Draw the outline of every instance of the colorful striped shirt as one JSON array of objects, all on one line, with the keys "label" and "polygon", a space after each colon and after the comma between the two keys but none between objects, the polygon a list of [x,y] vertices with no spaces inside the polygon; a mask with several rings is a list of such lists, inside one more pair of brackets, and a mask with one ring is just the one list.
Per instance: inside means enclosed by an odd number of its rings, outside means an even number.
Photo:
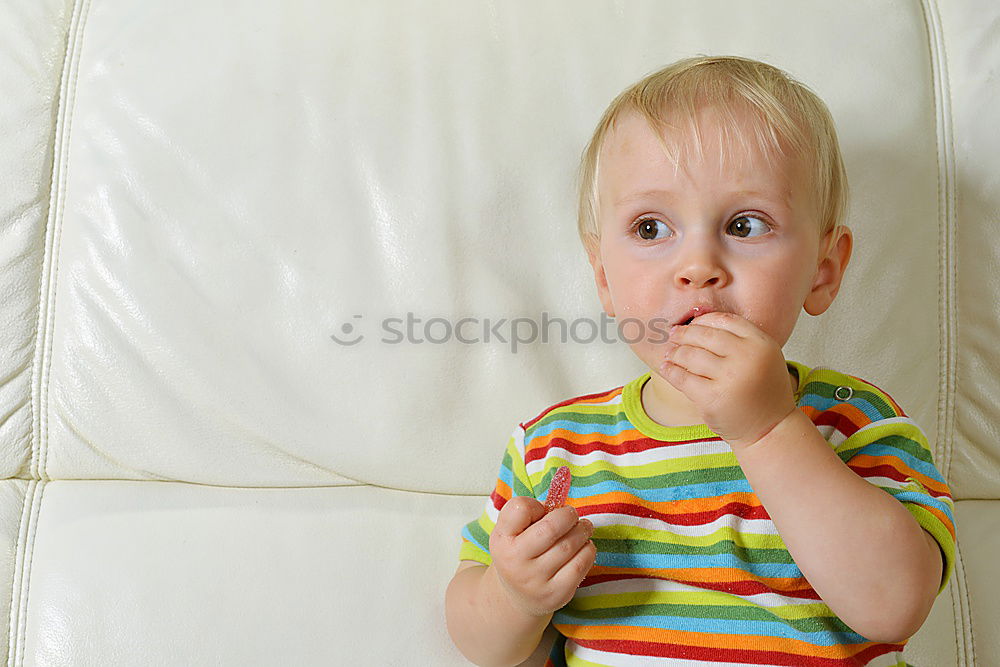
[{"label": "colorful striped shirt", "polygon": [[[594,523],[595,563],[569,604],[555,613],[552,623],[560,634],[549,660],[550,665],[613,665],[636,664],[684,665],[903,666],[903,644],[873,643],[844,624],[817,595],[794,562],[768,514],[749,485],[730,447],[705,425],[670,427],[655,423],[642,408],[641,390],[649,372],[622,387],[561,402],[515,428],[507,446],[495,487],[480,518],[465,525],[459,558],[490,565],[489,536],[501,508],[513,495],[543,499],[553,472],[564,464],[573,472],[568,502]],[[841,459],[858,475],[895,497],[939,543],[944,561],[943,590],[952,571],[955,549],[953,504],[950,491],[933,462],[924,434],[887,394],[863,380],[828,369],[787,362],[799,381],[795,400]]]}]

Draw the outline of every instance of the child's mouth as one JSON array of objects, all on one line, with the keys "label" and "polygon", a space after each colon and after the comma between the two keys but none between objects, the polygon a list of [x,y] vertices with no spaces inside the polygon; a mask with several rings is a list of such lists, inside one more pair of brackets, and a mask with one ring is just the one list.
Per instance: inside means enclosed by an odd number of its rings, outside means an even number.
[{"label": "child's mouth", "polygon": [[677,322],[677,324],[683,326],[691,324],[695,318],[713,312],[714,312],[718,309],[714,306],[705,304],[692,307],[691,310],[686,313],[684,319]]}]

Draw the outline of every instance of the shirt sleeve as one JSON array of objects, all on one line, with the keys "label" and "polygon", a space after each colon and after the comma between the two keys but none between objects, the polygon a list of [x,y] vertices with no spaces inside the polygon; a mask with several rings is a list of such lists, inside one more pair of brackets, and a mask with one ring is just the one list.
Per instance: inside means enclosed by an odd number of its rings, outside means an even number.
[{"label": "shirt sleeve", "polygon": [[956,536],[953,499],[949,487],[934,464],[927,440],[922,431],[911,419],[900,413],[893,417],[873,421],[855,431],[835,448],[836,453],[854,472],[900,501],[916,520],[939,544],[944,565],[939,593],[946,587],[954,566]]},{"label": "shirt sleeve", "polygon": [[489,539],[501,509],[512,497],[519,496],[536,497],[526,471],[524,453],[525,432],[523,426],[518,423],[508,441],[494,488],[487,500],[483,511],[479,518],[469,523],[463,528],[459,559],[474,561],[489,566],[492,561],[489,551]]}]

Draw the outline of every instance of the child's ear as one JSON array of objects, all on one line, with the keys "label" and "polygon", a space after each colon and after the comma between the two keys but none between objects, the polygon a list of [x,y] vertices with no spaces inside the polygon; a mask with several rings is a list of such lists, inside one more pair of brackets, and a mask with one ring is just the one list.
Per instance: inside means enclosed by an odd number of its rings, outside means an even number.
[{"label": "child's ear", "polygon": [[807,313],[815,316],[823,313],[828,309],[839,291],[844,274],[852,253],[853,237],[849,228],[845,226],[837,226],[827,234],[821,242],[823,253],[820,258],[813,284],[803,306]]},{"label": "child's ear", "polygon": [[587,234],[584,240],[584,243],[587,253],[589,261],[593,269],[599,298],[602,304],[605,313],[610,317],[615,317],[613,304],[611,300],[610,293],[600,251],[600,238],[592,234]]}]

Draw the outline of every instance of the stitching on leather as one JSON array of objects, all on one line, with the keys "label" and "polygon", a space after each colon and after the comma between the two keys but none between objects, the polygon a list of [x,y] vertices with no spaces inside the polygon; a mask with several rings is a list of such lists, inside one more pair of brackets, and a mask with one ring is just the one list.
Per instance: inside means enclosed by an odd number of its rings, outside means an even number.
[{"label": "stitching on leather", "polygon": [[[957,212],[957,179],[953,137],[949,136],[954,126],[951,111],[950,65],[939,7],[937,0],[928,0],[932,5],[932,17],[939,35],[938,39],[942,105],[942,112],[947,115],[943,124],[946,154],[943,168],[946,179],[945,200],[945,218],[943,227],[945,260],[945,273],[948,291],[946,295],[950,308],[943,312],[948,316],[948,329],[947,380],[948,396],[946,422],[946,437],[942,462],[943,474],[946,480],[950,478],[955,442],[955,434],[957,382],[957,349],[960,323],[959,310],[959,292],[957,288],[958,246],[955,240],[955,232]],[[975,635],[968,581],[959,545],[956,540],[956,563],[961,566],[959,593],[964,600],[964,605],[960,603],[959,625],[956,629],[956,644],[961,633],[964,645],[966,664],[976,665],[975,646]]]},{"label": "stitching on leather", "polygon": [[957,313],[954,283],[954,211],[953,144],[950,133],[951,127],[949,72],[941,22],[936,0],[921,0],[927,30],[935,95],[935,105],[938,134],[936,144],[938,168],[938,200],[940,209],[939,266],[939,280],[938,287],[940,322],[939,329],[939,358],[943,364],[938,405],[938,462],[945,480],[949,480],[954,442],[954,394],[956,385],[955,350],[957,324],[953,315]]},{"label": "stitching on leather", "polygon": [[949,396],[946,449],[943,465],[946,480],[950,474],[955,442],[955,434],[957,382],[957,353],[961,320],[959,316],[959,303],[957,286],[958,248],[955,237],[957,210],[957,185],[956,162],[952,132],[954,121],[951,111],[950,64],[937,0],[931,0],[934,4],[934,15],[941,36],[939,40],[941,69],[942,93],[946,106],[944,110],[947,116],[944,126],[947,135],[945,165],[947,179],[945,192],[946,204],[947,265],[949,310],[949,329],[950,333],[948,363]]},{"label": "stitching on leather", "polygon": [[8,643],[8,664],[13,664],[17,646],[17,640],[20,635],[20,607],[21,587],[19,583],[23,580],[19,575],[23,568],[27,539],[21,535],[26,529],[25,516],[30,513],[29,505],[33,497],[33,487],[37,482],[33,480],[28,480],[19,520],[17,534],[17,542],[15,548],[11,588],[11,599],[9,612]]},{"label": "stitching on leather", "polygon": [[969,630],[968,637],[968,648],[971,655],[971,664],[976,665],[975,637],[976,635],[974,629],[971,601],[968,582],[963,563],[962,572],[962,578],[966,604],[966,612],[965,616],[968,620],[968,626]]},{"label": "stitching on leather", "polygon": [[53,146],[53,164],[50,182],[49,208],[46,222],[41,275],[39,279],[38,304],[38,319],[36,329],[35,354],[32,367],[32,387],[31,391],[32,421],[31,456],[29,466],[29,475],[36,480],[39,476],[38,465],[39,465],[42,435],[41,417],[43,409],[43,362],[46,351],[45,338],[50,301],[45,299],[46,294],[52,291],[46,287],[51,285],[51,265],[50,238],[58,205],[58,195],[57,186],[61,164],[61,150],[63,126],[64,81],[69,63],[73,21],[72,16],[67,30],[62,72],[60,74]]},{"label": "stitching on leather", "polygon": [[74,5],[74,10],[67,36],[67,51],[63,74],[64,85],[61,90],[57,135],[59,156],[59,173],[54,175],[52,186],[55,205],[49,216],[52,239],[51,244],[46,246],[50,260],[45,330],[42,339],[43,356],[41,362],[45,366],[40,378],[39,401],[38,461],[35,473],[40,479],[48,480],[47,466],[48,456],[48,426],[49,388],[50,384],[57,284],[59,269],[59,252],[65,200],[65,183],[68,167],[70,132],[79,72],[84,27],[90,4],[89,0],[78,0]]},{"label": "stitching on leather", "polygon": [[[938,175],[944,177],[944,217],[942,228],[942,263],[945,293],[942,315],[946,325],[946,388],[947,394],[942,457],[941,462],[945,479],[950,480],[955,443],[957,376],[957,347],[960,325],[958,291],[956,286],[958,260],[955,239],[957,181],[955,171],[954,141],[951,135],[953,120],[951,112],[950,67],[939,8],[937,0],[929,0],[932,19],[938,34],[937,39],[942,119],[943,162]],[[960,558],[960,546],[956,543],[956,561],[960,566],[959,605],[955,641],[963,644],[963,656],[965,663],[975,665],[975,636],[968,580],[964,566]]]},{"label": "stitching on leather", "polygon": [[939,347],[938,354],[939,364],[939,379],[937,408],[938,418],[935,453],[937,462],[946,481],[948,477],[946,466],[948,399],[948,344],[946,298],[946,250],[944,229],[947,224],[947,213],[941,210],[944,204],[942,196],[943,188],[942,166],[944,158],[942,149],[943,133],[942,93],[940,83],[940,65],[938,57],[937,23],[934,18],[931,0],[920,0],[927,38],[927,46],[930,62],[932,89],[934,96],[936,138],[935,143],[937,170],[937,187],[936,194],[939,211],[938,267]]},{"label": "stitching on leather", "polygon": [[39,521],[38,517],[46,484],[45,481],[36,482],[35,488],[32,494],[31,511],[29,517],[29,535],[25,545],[25,555],[23,561],[21,576],[22,582],[20,600],[20,616],[18,644],[19,651],[16,662],[17,666],[23,664],[24,656],[24,645],[26,641],[27,628],[26,624],[28,596],[31,581],[30,576],[35,537]]},{"label": "stitching on leather", "polygon": [[954,620],[960,617],[960,602],[958,598],[961,595],[960,586],[958,582],[959,576],[957,570],[957,544],[956,546],[956,570],[953,574],[953,579],[949,586],[949,594],[952,606],[953,632],[952,638],[954,647],[954,652],[957,661],[960,661],[963,650],[960,641],[958,627]]},{"label": "stitching on leather", "polygon": [[47,439],[47,421],[46,416],[49,372],[51,368],[51,341],[54,324],[53,309],[58,264],[56,260],[62,212],[61,187],[67,164],[68,142],[67,130],[71,107],[67,108],[65,90],[75,89],[75,70],[74,59],[79,57],[78,41],[85,9],[78,0],[74,3],[66,35],[65,52],[59,84],[53,150],[53,169],[50,179],[49,208],[46,223],[43,253],[42,272],[39,278],[38,317],[35,335],[35,357],[32,363],[31,395],[32,423],[31,452],[28,472],[29,476],[18,527],[8,627],[8,665],[23,664],[23,648],[27,632],[26,616],[31,564],[41,502],[45,484],[41,477],[48,477],[44,467]]},{"label": "stitching on leather", "polygon": [[[938,251],[939,273],[938,291],[940,319],[939,330],[939,359],[943,366],[940,377],[938,406],[937,461],[945,480],[949,481],[954,448],[955,394],[957,383],[957,354],[956,349],[958,304],[954,277],[956,264],[954,236],[955,220],[955,202],[954,145],[951,135],[950,91],[949,66],[937,0],[920,0],[927,33],[929,54],[934,87],[937,130],[936,144],[937,158],[937,192],[941,230]],[[952,607],[956,656],[962,664],[966,664],[970,653],[974,662],[973,636],[967,583],[956,543],[956,595],[952,597]]]},{"label": "stitching on leather", "polygon": [[960,630],[961,626],[960,620],[963,616],[962,607],[962,597],[963,595],[962,584],[964,577],[964,569],[961,565],[960,549],[956,541],[954,570],[952,577],[953,581],[950,585],[952,606],[952,618],[954,619],[955,631],[953,637],[956,658],[960,664],[967,664],[962,659],[965,654],[965,647],[963,643]]},{"label": "stitching on leather", "polygon": [[959,606],[959,616],[967,626],[968,631],[964,637],[965,641],[963,646],[965,659],[964,664],[976,665],[975,650],[975,634],[973,628],[971,601],[968,582],[960,550],[956,543],[956,572],[958,576]]}]

